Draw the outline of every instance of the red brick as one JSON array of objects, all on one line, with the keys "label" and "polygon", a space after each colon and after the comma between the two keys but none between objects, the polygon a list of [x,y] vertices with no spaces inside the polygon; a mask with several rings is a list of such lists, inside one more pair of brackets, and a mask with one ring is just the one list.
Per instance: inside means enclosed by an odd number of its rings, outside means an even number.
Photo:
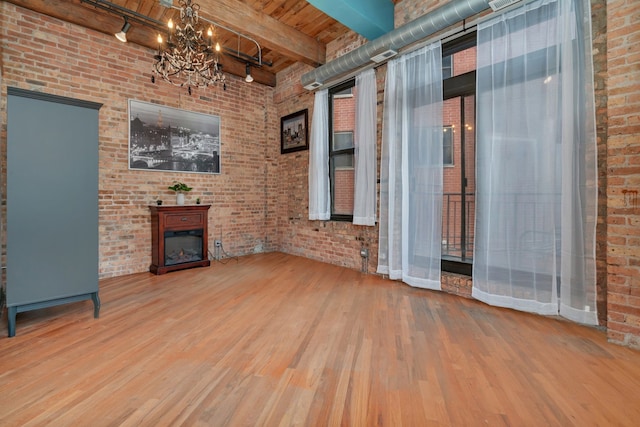
[{"label": "red brick", "polygon": [[[239,78],[230,76],[226,93],[221,88],[197,89],[192,97],[184,90],[160,81],[155,84],[150,84],[150,71],[154,52],[131,43],[121,44],[111,36],[62,22],[6,3],[1,3],[0,34],[3,46],[2,85],[6,94],[6,86],[33,89],[38,84],[37,89],[52,94],[102,103],[99,133],[100,178],[99,199],[99,275],[105,277],[147,271],[150,264],[150,223],[148,206],[160,197],[169,203],[173,195],[165,188],[175,180],[183,180],[195,188],[187,197],[192,202],[198,196],[205,203],[214,203],[209,215],[210,239],[221,237],[226,251],[235,255],[275,249],[275,197],[266,188],[278,178],[276,167],[266,167],[266,158],[275,159],[279,156],[279,119],[273,101],[274,89],[258,84],[248,85]],[[127,99],[136,99],[191,111],[221,116],[222,174],[216,175],[134,171],[128,170]],[[35,27],[38,31],[34,39],[32,34]],[[4,113],[4,102],[0,109]]]}]

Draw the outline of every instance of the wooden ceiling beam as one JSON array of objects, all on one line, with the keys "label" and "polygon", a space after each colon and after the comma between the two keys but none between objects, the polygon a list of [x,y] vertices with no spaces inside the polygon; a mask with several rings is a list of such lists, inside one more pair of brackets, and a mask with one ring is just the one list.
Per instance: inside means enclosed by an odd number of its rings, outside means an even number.
[{"label": "wooden ceiling beam", "polygon": [[[263,46],[293,59],[316,67],[326,62],[326,45],[266,14],[256,10],[250,6],[237,0],[198,0],[197,2],[201,7],[201,15],[207,18],[229,27],[240,33],[253,37]],[[174,0],[174,5],[178,2]]]}]

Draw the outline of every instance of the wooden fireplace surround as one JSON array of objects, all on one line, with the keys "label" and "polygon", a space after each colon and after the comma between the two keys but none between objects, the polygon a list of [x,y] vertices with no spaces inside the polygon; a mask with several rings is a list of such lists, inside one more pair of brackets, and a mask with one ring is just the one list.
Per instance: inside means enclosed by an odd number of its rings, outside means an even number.
[{"label": "wooden fireplace surround", "polygon": [[[151,272],[158,275],[173,271],[196,267],[210,266],[210,261],[208,257],[208,212],[210,205],[155,205],[149,207],[151,211],[152,235],[152,263],[150,267]],[[165,232],[172,231],[178,231],[201,230],[203,231],[202,240],[202,260],[169,265],[165,266]]]}]

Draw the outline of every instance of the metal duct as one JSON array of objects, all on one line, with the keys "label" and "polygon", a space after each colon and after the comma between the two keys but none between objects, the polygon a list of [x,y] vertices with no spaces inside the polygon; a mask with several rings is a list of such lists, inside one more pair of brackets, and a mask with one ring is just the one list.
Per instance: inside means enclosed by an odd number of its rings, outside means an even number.
[{"label": "metal duct", "polygon": [[437,8],[423,16],[400,27],[340,57],[301,76],[302,85],[309,90],[314,89],[329,81],[372,62],[372,58],[387,51],[396,51],[413,43],[423,39],[454,24],[470,17],[489,8],[488,0],[454,0]]}]

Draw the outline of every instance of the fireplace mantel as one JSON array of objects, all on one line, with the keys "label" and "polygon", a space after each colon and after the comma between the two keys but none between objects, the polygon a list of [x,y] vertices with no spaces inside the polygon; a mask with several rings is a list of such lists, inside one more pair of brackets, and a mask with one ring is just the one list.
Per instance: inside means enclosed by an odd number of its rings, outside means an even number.
[{"label": "fireplace mantel", "polygon": [[210,266],[210,261],[208,257],[208,211],[211,205],[150,205],[152,229],[152,262],[150,268],[151,272],[158,275],[177,270],[196,267]]}]

